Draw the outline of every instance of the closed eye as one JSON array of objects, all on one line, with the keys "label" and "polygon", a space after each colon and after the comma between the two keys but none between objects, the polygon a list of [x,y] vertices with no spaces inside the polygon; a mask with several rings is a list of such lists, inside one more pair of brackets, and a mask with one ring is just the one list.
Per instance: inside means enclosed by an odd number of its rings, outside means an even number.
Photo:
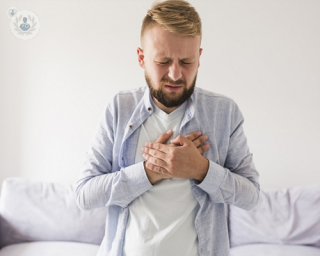
[{"label": "closed eye", "polygon": [[[159,62],[159,64],[164,65],[170,63],[168,62]],[[189,64],[193,64],[191,63],[181,62],[184,64],[188,65]]]}]

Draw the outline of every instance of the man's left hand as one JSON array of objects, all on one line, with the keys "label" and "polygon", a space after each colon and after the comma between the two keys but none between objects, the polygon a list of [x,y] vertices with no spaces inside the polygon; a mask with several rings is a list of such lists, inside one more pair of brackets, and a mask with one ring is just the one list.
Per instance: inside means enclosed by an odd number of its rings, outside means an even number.
[{"label": "man's left hand", "polygon": [[147,142],[143,150],[144,154],[144,158],[148,161],[146,164],[148,169],[163,174],[169,175],[174,177],[183,178],[192,178],[201,181],[205,178],[209,167],[209,161],[201,155],[194,143],[183,136],[179,134],[179,136],[170,142],[173,144],[179,145],[179,147],[174,147],[167,145],[159,143],[151,142]]}]

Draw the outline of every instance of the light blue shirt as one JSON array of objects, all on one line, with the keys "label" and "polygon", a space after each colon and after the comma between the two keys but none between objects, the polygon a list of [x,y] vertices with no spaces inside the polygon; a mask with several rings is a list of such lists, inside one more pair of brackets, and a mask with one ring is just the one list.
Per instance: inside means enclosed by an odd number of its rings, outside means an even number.
[{"label": "light blue shirt", "polygon": [[[243,116],[235,102],[228,97],[196,87],[192,95],[187,102],[187,107],[180,128],[180,134],[184,136],[199,130],[210,138],[205,142],[210,144],[210,148],[204,153],[209,162],[209,168],[205,179],[200,183],[193,179],[190,180],[193,193],[200,206],[195,219],[195,227],[198,237],[198,251],[200,256],[229,256],[229,239],[225,208],[225,204],[231,204],[246,210],[252,209],[258,202],[260,189],[259,182],[259,175],[254,165],[243,129]],[[128,205],[134,200],[152,187],[145,173],[143,162],[135,163],[135,155],[137,148],[138,137],[141,125],[154,111],[149,89],[146,85],[135,90],[122,91],[113,96],[106,106],[100,119],[80,173],[76,189],[76,198],[78,206],[82,209],[88,210],[100,207],[107,207],[105,234],[97,256],[122,256],[127,221],[129,212]]]}]

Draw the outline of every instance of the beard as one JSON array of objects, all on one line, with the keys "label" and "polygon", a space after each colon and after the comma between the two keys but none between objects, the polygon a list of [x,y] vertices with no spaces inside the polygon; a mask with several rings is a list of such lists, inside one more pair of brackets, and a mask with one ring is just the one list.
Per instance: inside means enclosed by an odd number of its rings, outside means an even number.
[{"label": "beard", "polygon": [[[184,103],[186,100],[190,98],[194,91],[195,86],[197,77],[197,72],[190,87],[191,88],[187,88],[185,81],[179,80],[178,80],[174,82],[167,79],[162,79],[160,83],[160,88],[156,90],[154,85],[153,87],[150,77],[145,69],[145,79],[150,91],[151,95],[156,99],[163,105],[168,108],[177,107]],[[177,93],[175,92],[167,92],[169,93],[164,92],[163,87],[166,84],[179,85],[183,85],[183,90],[181,95],[177,95]]]}]

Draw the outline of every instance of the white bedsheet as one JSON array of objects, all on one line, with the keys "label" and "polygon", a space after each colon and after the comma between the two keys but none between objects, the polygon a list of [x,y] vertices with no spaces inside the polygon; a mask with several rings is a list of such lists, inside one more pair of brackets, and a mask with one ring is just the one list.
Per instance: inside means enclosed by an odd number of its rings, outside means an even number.
[{"label": "white bedsheet", "polygon": [[320,248],[318,247],[305,246],[289,245],[283,245],[261,244],[253,244],[251,245],[246,245],[234,247],[231,248],[230,252],[230,256],[320,256]]},{"label": "white bedsheet", "polygon": [[58,242],[54,241],[50,242],[45,242],[37,242],[21,243],[10,245],[3,247],[0,251],[0,256],[94,256],[97,254],[99,247],[98,245],[84,243],[68,242]]}]

